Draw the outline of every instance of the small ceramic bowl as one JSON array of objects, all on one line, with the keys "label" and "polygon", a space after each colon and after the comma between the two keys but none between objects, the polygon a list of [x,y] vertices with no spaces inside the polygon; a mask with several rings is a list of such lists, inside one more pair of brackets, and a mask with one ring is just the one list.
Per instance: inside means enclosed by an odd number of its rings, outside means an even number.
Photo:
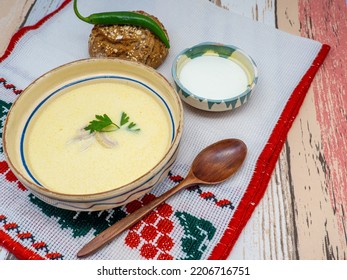
[{"label": "small ceramic bowl", "polygon": [[253,93],[258,77],[257,67],[252,58],[243,51],[234,46],[208,42],[196,45],[180,52],[175,59],[172,68],[172,75],[176,89],[183,101],[196,108],[207,111],[223,111],[232,110],[246,103]]},{"label": "small ceramic bowl", "polygon": [[[3,139],[5,156],[12,171],[23,185],[44,202],[60,208],[78,211],[92,211],[109,209],[123,205],[147,193],[167,176],[170,168],[176,158],[181,138],[183,126],[183,116],[182,103],[175,90],[167,80],[153,69],[138,63],[114,59],[86,59],[67,64],[52,70],[39,78],[27,87],[13,104],[8,114],[4,128]],[[151,166],[145,174],[128,183],[106,191],[82,194],[74,194],[55,191],[39,183],[31,173],[30,159],[25,162],[25,154],[27,134],[33,120],[39,112],[46,111],[47,107],[43,107],[48,102],[55,102],[64,94],[70,97],[68,90],[72,87],[86,84],[91,85],[98,82],[119,83],[140,90],[142,94],[147,95],[157,101],[167,118],[168,136],[167,141],[168,145],[157,165]],[[112,165],[113,158],[106,162],[98,162],[104,166]],[[48,155],[46,163],[51,164],[55,159]],[[57,129],[53,125],[55,116],[52,117],[52,128],[58,133],[61,128]],[[121,161],[125,158],[115,158],[114,161]],[[64,178],[64,174],[60,173],[55,175]],[[93,104],[91,104],[90,109],[94,113]],[[89,160],[99,160],[98,157]],[[147,160],[141,159],[146,164]],[[57,114],[56,118],[61,117]]]}]

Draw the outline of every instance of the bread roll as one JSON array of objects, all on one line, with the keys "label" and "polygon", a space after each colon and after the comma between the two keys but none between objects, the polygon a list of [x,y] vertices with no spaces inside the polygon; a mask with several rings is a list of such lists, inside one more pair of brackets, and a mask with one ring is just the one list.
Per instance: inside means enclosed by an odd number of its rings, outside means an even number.
[{"label": "bread roll", "polygon": [[[136,61],[155,68],[160,66],[168,55],[169,50],[159,38],[149,30],[147,28],[130,25],[95,25],[92,30],[89,39],[89,53],[91,57],[101,58],[102,57],[126,59],[127,60]],[[168,37],[168,34],[162,23],[157,18],[142,11],[135,11],[148,16],[149,16],[159,24]]]}]

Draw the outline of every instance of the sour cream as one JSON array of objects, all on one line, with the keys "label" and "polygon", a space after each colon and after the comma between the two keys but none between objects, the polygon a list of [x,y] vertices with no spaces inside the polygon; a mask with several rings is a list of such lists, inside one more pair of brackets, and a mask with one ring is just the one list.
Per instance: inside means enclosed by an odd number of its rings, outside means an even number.
[{"label": "sour cream", "polygon": [[[25,137],[24,153],[28,167],[34,178],[44,187],[53,191],[66,194],[94,194],[117,188],[136,180],[158,164],[168,150],[171,140],[172,130],[169,116],[167,110],[160,100],[152,93],[143,87],[126,82],[101,81],[90,83],[84,83],[74,86],[46,102],[37,112],[30,122]],[[132,132],[124,127],[116,131],[107,133],[107,137],[116,144],[113,148],[105,148],[94,136],[78,137],[91,120],[95,119],[95,115],[107,114],[115,123],[119,124],[122,112],[126,112],[129,117],[129,122],[135,122],[140,130],[139,132]]]},{"label": "sour cream", "polygon": [[248,81],[246,72],[237,62],[217,56],[205,55],[207,56],[202,56],[192,59],[183,66],[179,76],[179,78],[183,86],[196,96],[204,98],[217,100],[226,99],[238,96],[247,89]]}]

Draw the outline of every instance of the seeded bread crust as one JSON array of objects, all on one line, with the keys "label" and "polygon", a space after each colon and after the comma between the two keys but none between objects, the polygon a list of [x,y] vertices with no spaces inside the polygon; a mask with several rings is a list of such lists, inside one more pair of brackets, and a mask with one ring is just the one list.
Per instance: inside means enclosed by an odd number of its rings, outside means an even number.
[{"label": "seeded bread crust", "polygon": [[[169,50],[159,38],[146,28],[129,25],[95,25],[92,30],[89,39],[89,53],[91,57],[100,58],[108,57],[109,58],[117,58],[140,62],[154,68],[158,68],[164,61],[168,54]],[[168,37],[168,34],[162,23],[157,18],[142,11],[137,11],[136,12],[149,16],[159,24]]]}]

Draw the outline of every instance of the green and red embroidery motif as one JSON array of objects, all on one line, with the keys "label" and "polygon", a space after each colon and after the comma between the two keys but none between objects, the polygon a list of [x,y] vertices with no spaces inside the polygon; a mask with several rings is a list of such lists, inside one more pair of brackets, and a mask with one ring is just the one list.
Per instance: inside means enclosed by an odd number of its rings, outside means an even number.
[{"label": "green and red embroidery motif", "polygon": [[[178,218],[181,226],[183,226],[185,235],[180,241],[182,250],[185,256],[180,258],[194,260],[200,259],[207,248],[207,244],[211,241],[216,231],[216,229],[211,222],[196,217],[188,213],[177,211],[173,216],[173,209],[169,204],[163,203],[147,217],[132,227],[125,239],[126,244],[130,247],[138,249],[141,256],[147,259],[151,259],[168,260],[173,258],[170,252],[174,245],[174,241],[170,234],[173,230],[174,222],[170,219],[174,216]],[[143,200],[130,202],[126,207],[127,211],[131,213],[135,211],[155,198],[153,194],[144,195]]]},{"label": "green and red embroidery motif", "polygon": [[13,84],[9,83],[8,83],[6,79],[0,77],[0,85],[1,83],[4,87],[4,88],[12,90],[15,94],[19,94],[23,91],[21,90],[16,88]]},{"label": "green and red embroidery motif", "polygon": [[72,232],[72,237],[82,237],[88,234],[92,230],[94,231],[94,235],[97,235],[110,226],[121,219],[126,216],[126,213],[119,208],[111,209],[107,211],[83,212],[77,212],[58,208],[50,205],[42,201],[33,195],[29,194],[30,201],[41,209],[42,213],[51,218],[52,217],[56,218],[58,223],[62,229],[70,229]]},{"label": "green and red embroidery motif", "polygon": [[181,259],[192,260],[196,260],[201,259],[202,255],[205,251],[209,242],[211,241],[216,231],[216,229],[211,222],[203,219],[200,219],[188,213],[184,212],[176,212],[175,216],[179,218],[180,223],[184,228],[185,235],[182,241],[182,249],[186,256]]},{"label": "green and red embroidery motif", "polygon": [[[169,260],[174,258],[170,251],[174,247],[175,243],[174,239],[170,236],[174,228],[173,217],[177,217],[184,231],[184,235],[179,244],[184,254],[180,259],[201,259],[202,255],[206,249],[208,243],[214,235],[216,230],[212,223],[206,220],[197,218],[188,213],[177,211],[175,214],[171,205],[165,203],[156,208],[152,213],[130,229],[124,241],[125,245],[133,249],[136,249],[143,258],[150,259]],[[28,194],[29,200],[35,205],[40,208],[42,213],[49,217],[54,217],[62,229],[70,229],[74,238],[86,236],[89,231],[93,230],[95,236],[113,224],[155,198],[154,194],[147,194],[140,200],[136,200],[122,207],[111,209],[107,211],[91,212],[76,212],[57,208],[42,201],[29,192]],[[21,240],[29,240],[33,248],[39,252],[44,249],[45,257],[52,259],[63,259],[63,255],[59,253],[53,253],[49,252],[47,244],[42,241],[37,242],[31,233],[19,231],[19,226],[15,223],[9,223],[4,215],[0,215],[0,222],[4,223],[4,227],[6,231],[17,230],[17,237]],[[15,182],[18,188],[24,191],[26,190],[10,170],[6,162],[1,160],[0,165],[0,173],[4,175],[9,182]]]},{"label": "green and red embroidery motif", "polygon": [[[200,187],[197,185],[193,186],[188,188],[189,191],[194,191],[198,193],[200,197],[206,200],[210,200],[214,202],[214,204],[218,206],[223,208],[226,207],[231,209],[232,211],[235,208],[230,200],[226,199],[219,199],[211,192],[206,192],[202,191]],[[171,171],[169,173],[169,179],[176,183],[178,183],[182,181],[183,179],[183,177],[179,175],[173,175]]]},{"label": "green and red embroidery motif", "polygon": [[[170,218],[173,212],[172,208],[169,204],[165,203],[161,205],[148,216],[131,228],[125,239],[126,245],[134,249],[138,249],[141,256],[147,259],[169,260],[174,258],[170,253],[170,251],[174,245],[174,242],[170,235],[174,227],[174,225]],[[155,198],[154,194],[149,194],[144,196],[141,200],[137,200],[130,203],[125,207],[128,213],[132,213]]]}]

